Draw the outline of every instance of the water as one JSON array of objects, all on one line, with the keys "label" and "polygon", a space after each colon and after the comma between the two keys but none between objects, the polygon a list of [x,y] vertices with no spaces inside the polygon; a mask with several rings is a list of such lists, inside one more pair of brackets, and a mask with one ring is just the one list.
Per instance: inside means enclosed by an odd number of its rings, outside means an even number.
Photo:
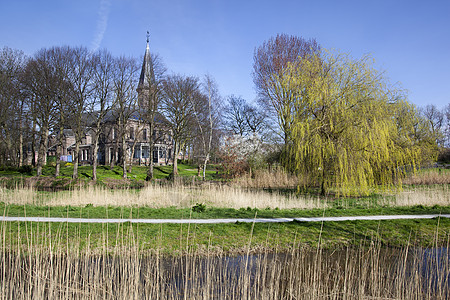
[{"label": "water", "polygon": [[198,286],[204,286],[210,284],[211,278],[219,279],[214,284],[221,287],[225,286],[233,293],[243,295],[242,285],[246,284],[253,292],[252,296],[256,296],[266,288],[263,281],[281,286],[287,287],[289,281],[303,284],[307,286],[322,285],[324,290],[335,288],[339,291],[338,285],[353,285],[341,279],[349,275],[354,281],[353,288],[357,285],[363,285],[370,295],[377,292],[371,290],[383,287],[389,296],[395,295],[397,289],[413,289],[410,295],[444,295],[448,296],[450,289],[450,253],[448,248],[412,248],[408,249],[386,248],[379,249],[348,249],[338,250],[304,251],[288,253],[269,253],[265,254],[199,258],[188,257],[166,260],[165,264],[171,275],[170,285],[176,289],[178,295],[188,294]]},{"label": "water", "polygon": [[347,248],[332,250],[311,250],[301,249],[287,253],[266,253],[254,255],[225,256],[215,255],[208,256],[190,255],[178,257],[164,257],[153,254],[143,255],[127,251],[113,255],[96,254],[58,255],[54,253],[29,255],[4,252],[0,252],[0,283],[1,293],[7,298],[13,298],[20,293],[22,299],[45,298],[84,298],[86,294],[93,298],[121,298],[153,299],[157,298],[168,299],[325,299],[360,298],[418,299],[426,298],[447,299],[450,291],[450,254],[448,248],[433,248],[429,249],[415,248],[382,248],[373,245],[368,247]]}]

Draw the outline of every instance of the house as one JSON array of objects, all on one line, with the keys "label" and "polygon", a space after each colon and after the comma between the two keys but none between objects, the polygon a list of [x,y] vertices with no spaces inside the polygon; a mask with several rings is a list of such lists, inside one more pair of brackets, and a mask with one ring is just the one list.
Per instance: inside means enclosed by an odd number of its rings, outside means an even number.
[{"label": "house", "polygon": [[[149,40],[147,35],[147,44],[138,85],[136,90],[138,94],[138,108],[132,109],[128,109],[125,114],[128,118],[124,131],[127,153],[127,159],[131,158],[131,163],[141,165],[148,165],[151,161],[156,165],[165,165],[173,163],[173,140],[167,125],[167,119],[157,111],[154,118],[155,122],[155,128],[151,133],[149,124],[146,123],[144,117],[150,89],[152,84],[155,80],[154,72],[149,47]],[[109,111],[102,120],[103,130],[99,138],[99,145],[97,159],[100,164],[117,164],[123,157],[121,142],[122,144],[118,123],[119,116],[113,111]],[[92,121],[89,121],[89,115],[85,114],[85,121],[86,126],[81,143],[79,147],[79,164],[93,164],[93,141],[96,131]],[[72,157],[74,152],[75,140],[74,132],[70,129],[65,129],[63,139],[63,147],[61,160],[72,161]],[[57,144],[56,135],[49,138],[49,147],[48,156],[56,155],[56,150]],[[153,141],[153,153],[150,153],[151,143]]]}]

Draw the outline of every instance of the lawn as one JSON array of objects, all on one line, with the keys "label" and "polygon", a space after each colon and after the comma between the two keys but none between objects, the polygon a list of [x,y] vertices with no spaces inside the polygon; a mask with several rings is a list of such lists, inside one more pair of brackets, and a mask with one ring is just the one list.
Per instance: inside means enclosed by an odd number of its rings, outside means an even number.
[{"label": "lawn", "polygon": [[[47,165],[43,168],[43,172],[39,179],[38,188],[45,190],[63,188],[67,189],[72,187],[90,183],[93,176],[92,166],[78,166],[78,181],[74,182],[72,179],[73,169],[71,165],[61,167],[59,176],[55,178],[55,167]],[[101,186],[104,185],[111,187],[143,187],[147,174],[148,166],[132,166],[131,172],[127,172],[127,180],[123,182],[123,170],[121,166],[116,166],[112,167],[102,165],[97,167],[97,184]],[[36,169],[0,168],[0,169],[0,177],[5,185],[12,187],[28,178],[36,177]],[[185,180],[202,180],[198,175],[197,166],[182,163],[178,165],[179,176]],[[173,166],[169,165],[165,166],[154,166],[154,179],[157,180],[168,178],[173,171]],[[222,180],[216,166],[208,166],[206,173],[206,180]]]},{"label": "lawn", "polygon": [[339,248],[350,245],[358,245],[363,242],[381,242],[383,246],[398,247],[415,246],[426,247],[447,246],[450,236],[450,220],[446,218],[437,219],[415,220],[368,221],[321,222],[257,223],[209,224],[95,224],[8,222],[1,224],[0,229],[3,238],[2,247],[13,248],[20,243],[22,248],[26,249],[29,244],[41,245],[47,243],[67,247],[67,241],[75,241],[82,248],[89,243],[90,250],[120,247],[133,245],[142,250],[159,251],[166,254],[177,254],[200,251],[209,248],[214,252],[241,253],[250,245],[251,252],[256,253],[263,251],[290,251],[295,244],[314,248],[318,246],[325,248]]}]

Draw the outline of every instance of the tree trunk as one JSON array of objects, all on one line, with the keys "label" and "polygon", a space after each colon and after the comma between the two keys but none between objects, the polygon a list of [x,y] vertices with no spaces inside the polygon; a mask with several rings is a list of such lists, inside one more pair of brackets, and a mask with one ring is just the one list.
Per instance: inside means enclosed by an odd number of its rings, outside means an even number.
[{"label": "tree trunk", "polygon": [[132,171],[133,161],[135,152],[135,148],[138,140],[138,131],[134,139],[133,143],[131,147],[129,163],[128,169],[128,173],[131,173]]},{"label": "tree trunk", "polygon": [[207,164],[209,160],[209,153],[207,153],[207,154],[204,161],[203,168],[203,180],[207,179],[206,178],[206,170]]},{"label": "tree trunk", "polygon": [[44,163],[45,162],[46,148],[48,136],[48,131],[47,126],[43,126],[40,137],[39,149],[38,153],[37,172],[37,176],[41,176]]},{"label": "tree trunk", "polygon": [[[23,134],[22,125],[20,125],[19,134],[19,157],[18,166],[19,168],[22,167],[23,163]],[[23,122],[19,123],[22,124],[22,123]]]},{"label": "tree trunk", "polygon": [[129,163],[128,166],[128,173],[131,173],[132,172],[133,160],[134,154],[134,150],[135,149],[131,150]]},{"label": "tree trunk", "polygon": [[60,174],[60,166],[61,162],[60,160],[62,149],[62,144],[58,144],[60,145],[57,145],[56,158],[55,175],[55,177],[58,177]]},{"label": "tree trunk", "polygon": [[19,122],[19,153],[18,165],[19,169],[23,164],[23,113],[24,101],[22,100],[21,102]]},{"label": "tree trunk", "polygon": [[149,169],[147,173],[147,177],[149,177],[149,176],[151,177],[146,180],[150,180],[153,179],[154,175],[154,164],[153,157],[154,145],[154,141],[151,140],[150,144],[149,142],[149,160],[150,158],[149,165]]},{"label": "tree trunk", "polygon": [[63,135],[64,127],[62,124],[59,129],[58,143],[57,147],[56,158],[56,164],[55,177],[59,176],[60,174],[60,165],[61,163],[60,158],[63,152]]},{"label": "tree trunk", "polygon": [[115,165],[116,155],[118,146],[117,148],[117,143],[115,140],[113,146],[112,152],[113,150],[112,156],[110,152],[110,170],[114,170],[113,169]]},{"label": "tree trunk", "polygon": [[127,170],[126,165],[127,159],[126,142],[125,134],[123,131],[122,136],[122,160],[123,178],[126,179],[127,177]]},{"label": "tree trunk", "polygon": [[179,147],[175,141],[174,146],[174,150],[173,167],[173,173],[174,179],[178,174],[178,170],[177,161],[178,153],[179,153],[177,148]]},{"label": "tree trunk", "polygon": [[325,170],[322,171],[322,176],[321,189],[320,194],[321,196],[325,196],[326,192],[326,188],[325,175]]},{"label": "tree trunk", "polygon": [[154,171],[153,154],[154,142],[155,142],[153,138],[154,123],[153,122],[154,118],[152,113],[150,119],[152,120],[151,121],[149,125],[150,136],[149,141],[150,141],[149,146],[150,160],[149,167],[147,171],[146,181],[149,181],[153,179],[154,175]]},{"label": "tree trunk", "polygon": [[77,135],[75,143],[75,149],[73,153],[73,173],[72,177],[73,179],[77,179],[78,177],[78,171],[79,153],[79,140]]},{"label": "tree trunk", "polygon": [[148,181],[152,180],[154,176],[154,173],[153,162],[150,162],[147,172],[147,175],[145,180]]},{"label": "tree trunk", "polygon": [[173,174],[175,176],[173,177],[178,176],[178,168],[177,163],[177,159],[175,156],[173,166]]},{"label": "tree trunk", "polygon": [[32,137],[31,148],[32,156],[31,163],[33,167],[36,167],[36,159],[35,155],[36,149],[35,150],[36,136],[36,122],[34,119],[33,121]]},{"label": "tree trunk", "polygon": [[97,132],[94,137],[93,154],[93,175],[92,179],[95,183],[97,179],[97,166],[98,162],[97,161],[98,151],[98,147],[99,133]]}]

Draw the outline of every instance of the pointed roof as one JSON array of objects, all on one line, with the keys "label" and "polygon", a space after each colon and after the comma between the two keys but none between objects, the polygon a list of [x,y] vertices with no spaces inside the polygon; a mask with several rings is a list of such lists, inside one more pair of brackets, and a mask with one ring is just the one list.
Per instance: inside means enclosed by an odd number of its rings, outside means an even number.
[{"label": "pointed roof", "polygon": [[148,89],[150,87],[150,83],[149,80],[153,82],[155,82],[155,78],[151,56],[149,48],[149,33],[147,30],[147,44],[143,62],[142,68],[138,85],[138,90],[144,89]]}]

